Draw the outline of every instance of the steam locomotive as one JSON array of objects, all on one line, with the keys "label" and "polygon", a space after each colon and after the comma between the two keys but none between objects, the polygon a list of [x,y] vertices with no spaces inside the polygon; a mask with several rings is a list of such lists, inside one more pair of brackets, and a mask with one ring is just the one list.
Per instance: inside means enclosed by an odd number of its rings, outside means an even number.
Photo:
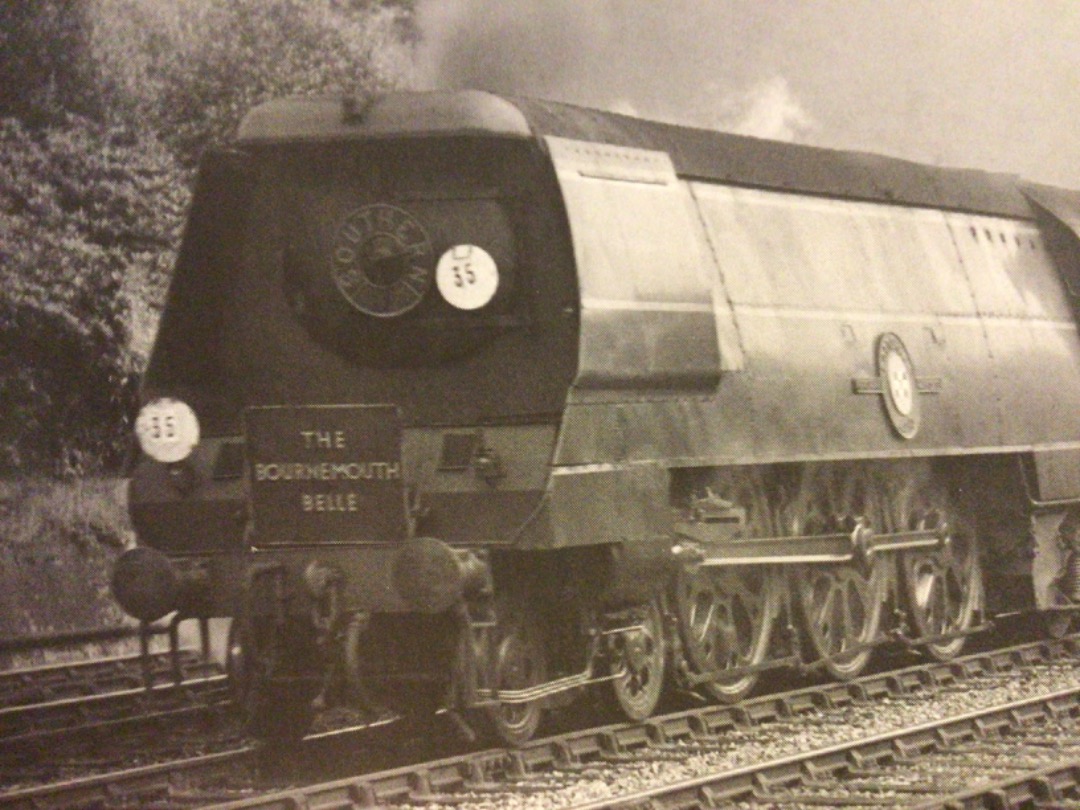
[{"label": "steam locomotive", "polygon": [[820,668],[838,679],[856,676],[879,644],[905,644],[946,660],[996,615],[1030,611],[1054,633],[1067,632],[1080,606],[1080,349],[1080,194],[995,175],[699,130],[553,103],[472,92],[392,93],[363,103],[347,98],[282,99],[253,109],[230,146],[204,158],[134,426],[141,449],[130,479],[130,512],[139,540],[114,569],[114,594],[137,619],[232,617],[228,668],[255,735],[278,741],[303,735],[317,706],[348,705],[369,713],[446,714],[513,745],[531,738],[546,711],[590,694],[635,719],[650,715],[667,686],[737,702],[776,667]]}]

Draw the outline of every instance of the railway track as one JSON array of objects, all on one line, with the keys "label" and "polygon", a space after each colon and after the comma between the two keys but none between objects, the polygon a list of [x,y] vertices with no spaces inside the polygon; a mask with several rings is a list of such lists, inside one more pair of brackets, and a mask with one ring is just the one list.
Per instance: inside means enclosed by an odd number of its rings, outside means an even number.
[{"label": "railway track", "polygon": [[[128,655],[0,671],[0,718],[13,717],[36,706],[142,688],[144,684],[144,672],[139,655]],[[176,662],[167,652],[151,656],[149,671],[152,684],[159,685],[220,674],[221,668],[194,651],[182,650]],[[5,720],[0,719],[0,735],[3,731]]]},{"label": "railway track", "polygon": [[[0,639],[0,706],[11,703],[13,691],[16,695],[27,686],[25,674],[31,673],[42,674],[49,670],[61,670],[66,667],[84,668],[124,659],[133,642],[141,642],[142,633],[137,625],[121,625]],[[179,630],[175,625],[151,624],[146,629],[145,642],[152,647],[163,637],[171,638]],[[44,681],[47,686],[56,676],[45,675]],[[58,678],[63,682],[65,675]]]},{"label": "railway track", "polygon": [[[1057,737],[1079,737],[1075,719],[1080,712],[1080,636],[967,656],[947,664],[929,664],[756,698],[736,706],[712,706],[660,716],[639,724],[612,725],[540,739],[517,751],[489,750],[358,775],[354,773],[306,785],[303,776],[292,773],[288,787],[260,782],[251,748],[85,780],[0,794],[0,807],[182,807],[214,805],[224,808],[380,807],[446,803],[462,806],[601,807],[830,806],[830,788],[858,798],[859,779],[920,785],[918,774],[903,777],[894,769],[935,753],[942,740],[954,746],[954,764],[985,749],[988,758],[996,736],[1017,745],[1020,733],[1000,718],[1036,721],[1037,730],[1026,739],[1024,750],[1043,754]],[[1021,793],[1053,789],[1066,796],[1062,775],[1043,773],[1061,763],[1032,758],[1007,776],[1028,780],[1022,788],[994,787]],[[357,762],[358,753],[316,754],[315,750],[334,743],[326,737],[308,739],[296,756],[310,761]],[[902,799],[932,803],[946,799],[910,788],[896,788]],[[899,800],[883,794],[869,799],[867,806],[893,806]],[[935,725],[948,716],[955,729],[939,731]],[[868,752],[856,752],[857,741],[869,746]],[[717,788],[716,779],[735,779]]]},{"label": "railway track", "polygon": [[574,810],[667,809],[814,807],[996,808],[1061,807],[1060,802],[1080,800],[1080,688],[1073,687],[1060,692],[882,734],[805,753],[610,798],[573,804]]},{"label": "railway track", "polygon": [[400,755],[385,745],[382,723],[368,726],[353,726],[310,735],[294,753],[290,764],[304,763],[300,766],[278,771],[279,762],[268,770],[263,752],[238,736],[206,737],[185,747],[201,748],[203,752],[195,755],[188,753],[168,759],[166,749],[160,749],[152,754],[159,760],[145,764],[131,765],[151,757],[149,752],[140,757],[128,756],[128,766],[121,766],[122,753],[113,754],[110,762],[99,762],[99,772],[40,784],[16,785],[0,789],[0,808],[91,810],[142,808],[183,808],[202,807],[250,795],[261,795],[287,785],[299,769],[308,775],[319,772],[321,762],[354,760],[357,749],[375,754],[375,761],[386,761],[391,755],[401,761]]},{"label": "railway track", "polygon": [[[383,807],[443,804],[466,807],[682,808],[732,806],[832,807],[838,803],[823,789],[837,776],[820,765],[807,781],[807,795],[798,795],[789,779],[799,757],[818,750],[823,763],[834,764],[851,740],[829,742],[830,736],[869,738],[872,751],[885,744],[887,734],[876,730],[886,701],[899,708],[891,735],[920,742],[919,752],[930,753],[939,713],[953,717],[952,723],[966,729],[984,721],[1001,730],[1000,717],[1063,717],[1074,730],[1080,710],[1080,648],[1074,640],[1065,645],[1032,645],[858,679],[850,684],[830,684],[759,698],[737,707],[715,707],[663,716],[638,725],[611,726],[542,741],[518,751],[479,755],[281,793],[221,806],[229,808]],[[731,774],[757,787],[753,774],[776,757],[767,751],[790,749],[781,761],[773,792],[701,790],[701,785]],[[1008,697],[1037,671],[1040,693],[1049,688],[1054,692],[1017,700]],[[974,701],[989,704],[958,715],[943,704],[969,705]],[[895,798],[881,795],[867,806],[893,806]],[[949,741],[970,742],[970,735],[942,732]],[[706,773],[679,777],[696,768]],[[866,775],[873,762],[865,755]]]},{"label": "railway track", "polygon": [[[205,734],[205,721],[223,714],[230,702],[226,678],[220,667],[192,651],[181,651],[180,655],[154,654],[146,667],[138,656],[124,656],[11,670],[0,673],[0,785],[32,780],[48,780],[55,774],[78,770],[72,763],[93,758],[100,762],[104,752],[140,745],[140,740],[187,725],[199,724]],[[149,689],[143,680],[149,675]]]}]

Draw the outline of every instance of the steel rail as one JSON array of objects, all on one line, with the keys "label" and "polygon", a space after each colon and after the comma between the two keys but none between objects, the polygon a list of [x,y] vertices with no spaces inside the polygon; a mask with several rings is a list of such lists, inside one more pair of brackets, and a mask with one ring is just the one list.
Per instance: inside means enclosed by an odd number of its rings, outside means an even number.
[{"label": "steel rail", "polygon": [[1080,759],[1073,759],[1048,766],[1014,778],[1001,780],[991,785],[983,785],[952,793],[930,802],[909,806],[906,810],[938,810],[943,807],[952,810],[964,810],[992,806],[1000,810],[1010,810],[1030,807],[1060,810],[1080,807]]},{"label": "steel rail", "polygon": [[[1019,667],[1078,655],[1080,639],[1072,638],[971,655],[945,663],[928,663],[888,673],[863,676],[848,683],[833,683],[752,699],[735,706],[719,705],[655,717],[641,723],[619,724],[534,741],[515,751],[487,751],[388,771],[341,779],[216,805],[215,810],[301,810],[314,807],[371,808],[387,805],[461,801],[452,794],[465,790],[514,792],[504,783],[561,767],[572,769],[581,763],[628,755],[677,740],[696,741],[792,716],[817,707],[869,703],[889,695],[904,695],[981,676],[1014,671]],[[582,809],[622,806],[624,802],[606,801],[582,805]],[[658,790],[633,799],[640,804],[647,803]]]},{"label": "steel rail", "polygon": [[[91,628],[51,634],[41,634],[14,638],[0,639],[0,654],[19,653],[62,647],[138,638],[141,630],[137,624],[109,628]],[[168,626],[150,625],[149,629],[150,635],[166,635],[170,632]]]},{"label": "steel rail", "polygon": [[[669,806],[683,808],[709,808],[721,803],[755,799],[761,784],[789,782],[796,771],[808,778],[819,778],[817,765],[832,765],[841,760],[854,766],[859,764],[858,753],[863,751],[879,753],[885,745],[898,756],[905,755],[904,742],[918,743],[931,734],[935,741],[966,733],[982,736],[980,724],[996,719],[1005,719],[1019,725],[1024,709],[1045,708],[1051,714],[1064,709],[1080,713],[1080,687],[1078,687],[970,712],[819,749],[781,757],[771,761],[740,767],[719,775],[708,775],[637,791],[631,794],[572,805],[572,810],[622,810],[645,807],[655,810]],[[989,782],[965,793],[971,795],[985,795],[1002,787],[1000,782]],[[946,807],[949,799],[936,798],[924,807]],[[792,796],[791,802],[796,805],[800,799]],[[761,801],[768,803],[770,799],[762,796]]]},{"label": "steel rail", "polygon": [[0,744],[11,738],[18,738],[36,731],[73,729],[92,721],[116,717],[121,714],[148,713],[167,697],[177,696],[188,702],[194,702],[213,689],[225,687],[227,678],[223,673],[186,679],[179,684],[165,683],[154,684],[149,688],[139,687],[98,694],[62,698],[53,701],[0,708]]},{"label": "steel rail", "polygon": [[253,754],[250,746],[182,760],[145,766],[112,773],[26,788],[0,793],[0,808],[18,808],[22,810],[43,810],[47,808],[102,808],[126,803],[129,807],[141,796],[156,796],[168,790],[176,781],[198,775],[205,778],[210,773],[223,771],[238,766]]},{"label": "steel rail", "polygon": [[[98,810],[111,807],[167,806],[171,795],[188,796],[180,801],[180,807],[189,808],[227,800],[201,794],[199,799],[192,801],[189,796],[192,784],[212,782],[216,785],[237,774],[250,775],[258,770],[267,752],[262,752],[254,745],[245,743],[207,754],[105,773],[68,779],[63,782],[42,784],[5,790],[0,787],[0,807],[4,810],[44,810],[51,808]],[[319,761],[327,759],[326,752],[340,752],[360,735],[381,734],[389,721],[378,721],[368,725],[340,728],[310,735],[289,753]],[[217,796],[227,792],[215,788]],[[170,713],[166,712],[163,719],[169,719]]]},{"label": "steel rail", "polygon": [[[0,713],[13,707],[54,701],[66,697],[79,697],[118,691],[117,684],[145,687],[145,669],[139,653],[12,669],[0,671]],[[180,665],[183,673],[204,674],[221,671],[219,665],[204,660],[196,651],[180,650]],[[152,654],[151,673],[155,680],[174,682],[173,659],[170,651]]]},{"label": "steel rail", "polygon": [[52,727],[31,727],[13,734],[0,737],[0,769],[9,761],[24,762],[37,760],[47,756],[53,759],[67,752],[116,741],[116,735],[131,735],[143,729],[158,728],[168,723],[173,727],[187,719],[219,716],[228,711],[232,701],[231,694],[222,680],[220,684],[212,681],[199,684],[193,689],[181,688],[168,695],[161,695],[154,701],[140,701],[133,711],[121,711],[119,706],[108,716],[89,717],[76,724]]},{"label": "steel rail", "polygon": [[[214,805],[218,810],[243,808],[372,807],[394,803],[429,802],[442,792],[466,789],[514,791],[505,784],[510,780],[545,778],[537,775],[563,768],[571,772],[582,763],[598,762],[678,741],[705,748],[732,732],[796,716],[812,709],[872,703],[888,696],[919,695],[939,687],[947,688],[974,677],[1014,678],[1025,666],[1055,662],[1080,655],[1080,636],[1054,641],[1045,641],[965,656],[946,663],[933,662],[882,673],[865,675],[850,682],[832,682],[794,691],[758,697],[734,706],[716,705],[655,717],[642,723],[618,724],[537,740],[517,751],[491,750],[280,791]],[[179,783],[186,787],[175,791],[176,804],[191,803],[190,785],[215,779],[222,769],[249,766],[257,752],[246,746],[233,751],[110,774],[0,793],[0,808],[106,807],[137,804],[138,798],[156,795],[158,804],[173,801],[159,798],[167,786]],[[305,739],[303,746],[288,753],[294,758],[317,752],[317,744],[342,732],[331,732]],[[221,801],[203,793],[196,803]]]}]

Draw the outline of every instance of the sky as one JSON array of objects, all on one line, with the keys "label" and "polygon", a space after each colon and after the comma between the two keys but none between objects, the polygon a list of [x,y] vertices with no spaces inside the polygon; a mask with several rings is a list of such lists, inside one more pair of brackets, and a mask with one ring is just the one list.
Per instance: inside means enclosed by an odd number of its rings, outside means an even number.
[{"label": "sky", "polygon": [[1014,173],[1036,181],[1080,189],[1080,0],[421,0],[418,13],[424,40],[417,58],[417,83],[424,88],[475,88],[568,102],[663,120],[836,148],[876,152],[933,164]]}]

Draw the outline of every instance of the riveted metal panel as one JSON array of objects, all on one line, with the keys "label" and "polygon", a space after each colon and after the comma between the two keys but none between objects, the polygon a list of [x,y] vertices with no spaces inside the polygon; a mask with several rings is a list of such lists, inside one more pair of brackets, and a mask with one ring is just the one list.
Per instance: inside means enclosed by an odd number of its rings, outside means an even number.
[{"label": "riveted metal panel", "polygon": [[666,152],[680,177],[706,180],[714,183],[902,205],[985,212],[1008,216],[1031,217],[1032,211],[1013,176],[966,169],[940,168],[873,154],[826,149],[638,119],[619,114],[546,101],[512,97],[537,136],[549,136]]},{"label": "riveted metal panel", "polygon": [[1026,196],[1035,203],[1037,209],[1041,212],[1040,223],[1046,233],[1048,249],[1054,257],[1060,274],[1072,296],[1080,298],[1080,192],[1028,183],[1023,183],[1021,187]]},{"label": "riveted metal panel", "polygon": [[[958,365],[967,373],[958,377],[969,384],[986,375],[986,354],[972,296],[941,212],[694,184],[706,228],[718,246],[719,262],[746,350],[748,374],[740,397],[752,404],[753,415],[735,417],[737,428],[753,433],[754,454],[764,457],[908,453],[930,447],[978,441],[996,433],[996,413],[991,403],[969,397],[970,388],[945,379]],[[878,363],[878,348],[884,335],[894,335],[911,360],[917,391],[914,402],[922,414],[917,430],[901,437],[892,421]],[[724,407],[725,425],[733,419]]]},{"label": "riveted metal panel", "polygon": [[694,222],[692,204],[685,186],[678,181],[667,154],[549,138],[547,142],[564,198],[573,242],[582,304],[577,387],[707,387],[715,384],[720,364],[713,301],[713,279],[706,264],[709,258]]},{"label": "riveted metal panel", "polygon": [[1044,247],[1042,237],[1030,224],[979,216],[948,214],[959,260],[968,275],[987,346],[987,368],[993,371],[992,390],[985,387],[974,393],[995,398],[1001,423],[1000,441],[1005,445],[1038,444],[1075,438],[1074,416],[1080,406],[1080,342],[1063,283]]}]

